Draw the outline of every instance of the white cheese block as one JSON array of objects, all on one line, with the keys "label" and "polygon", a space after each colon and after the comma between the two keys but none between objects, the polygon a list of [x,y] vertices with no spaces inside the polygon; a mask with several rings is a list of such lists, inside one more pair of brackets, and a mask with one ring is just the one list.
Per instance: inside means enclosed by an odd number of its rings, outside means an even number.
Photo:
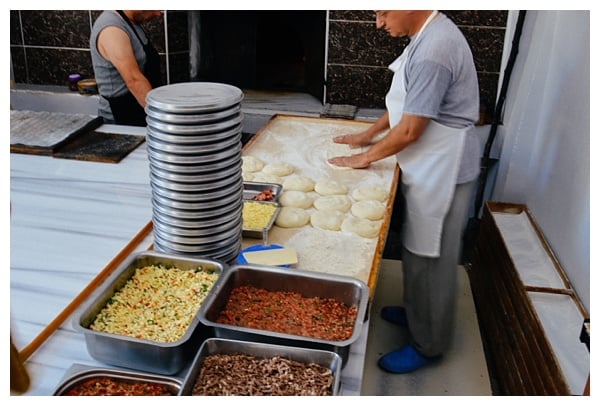
[{"label": "white cheese block", "polygon": [[297,253],[294,248],[283,248],[279,249],[276,249],[257,251],[246,252],[242,254],[249,264],[278,266],[279,265],[292,265],[298,263]]}]

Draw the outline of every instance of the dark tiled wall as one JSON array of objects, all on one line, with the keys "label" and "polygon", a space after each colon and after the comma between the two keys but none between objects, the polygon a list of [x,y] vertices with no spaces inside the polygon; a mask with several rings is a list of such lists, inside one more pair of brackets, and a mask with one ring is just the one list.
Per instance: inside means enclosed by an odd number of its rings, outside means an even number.
[{"label": "dark tiled wall", "polygon": [[[362,107],[383,108],[385,95],[391,82],[392,74],[386,67],[394,61],[408,43],[406,39],[391,38],[386,32],[375,28],[374,15],[372,11],[329,11],[329,37],[328,41],[329,55],[327,66],[327,101],[334,104],[350,104]],[[487,106],[488,114],[492,110],[495,103],[504,41],[507,11],[485,10],[477,10],[459,11],[444,11],[461,29],[472,49],[479,79],[482,104]]]},{"label": "dark tiled wall", "polygon": [[[89,47],[89,39],[93,23],[102,11],[81,10],[39,11],[32,10],[18,11],[10,10],[10,47],[15,83],[50,85],[66,85],[68,74],[78,72],[84,77],[94,77]],[[170,83],[186,81],[189,77],[187,56],[189,51],[187,32],[187,12],[169,11],[161,19],[152,21],[145,26],[148,35],[161,56],[163,80],[167,84],[167,58],[169,62],[169,71]],[[165,36],[165,17],[169,34]],[[168,49],[166,45],[166,37],[169,41]]]},{"label": "dark tiled wall", "polygon": [[[383,31],[375,30],[373,11],[330,11],[329,18],[326,102],[337,104],[352,104],[360,107],[383,108],[385,95],[391,80],[391,72],[386,68],[402,51],[408,40],[391,38]],[[101,11],[29,11],[18,11],[10,10],[10,42],[15,82],[20,83],[50,85],[65,85],[68,73],[79,72],[85,77],[92,77],[93,73],[89,51],[89,38],[92,24]],[[488,112],[492,111],[496,96],[504,39],[507,11],[481,10],[458,11],[454,10],[445,12],[461,29],[472,48],[479,77],[482,103],[488,106]],[[166,66],[169,61],[169,83],[189,81],[188,13],[184,11],[168,11],[161,20],[156,20],[146,26],[147,31],[163,60],[163,78],[166,84],[167,73]],[[168,32],[165,36],[165,17]]]}]

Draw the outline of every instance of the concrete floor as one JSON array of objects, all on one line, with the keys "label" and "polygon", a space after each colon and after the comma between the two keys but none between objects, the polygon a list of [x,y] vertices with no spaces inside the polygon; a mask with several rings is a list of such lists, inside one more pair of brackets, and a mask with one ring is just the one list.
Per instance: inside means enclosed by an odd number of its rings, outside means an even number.
[{"label": "concrete floor", "polygon": [[403,345],[406,340],[406,331],[382,319],[379,315],[383,306],[401,304],[402,286],[402,278],[401,261],[396,259],[383,259],[371,308],[369,330],[361,393],[364,396],[434,396],[441,395],[478,396],[493,395],[474,304],[467,273],[464,267],[458,266],[459,294],[456,326],[451,350],[445,354],[440,362],[409,374],[398,375],[385,372],[377,366],[377,361],[382,355]]}]

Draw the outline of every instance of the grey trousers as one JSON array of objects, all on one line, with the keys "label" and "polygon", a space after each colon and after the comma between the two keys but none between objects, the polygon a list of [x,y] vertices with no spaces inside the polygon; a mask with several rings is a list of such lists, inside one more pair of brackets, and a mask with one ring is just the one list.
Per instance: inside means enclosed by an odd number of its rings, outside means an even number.
[{"label": "grey trousers", "polygon": [[457,185],[449,211],[444,221],[441,244],[440,257],[436,258],[418,256],[403,248],[402,255],[404,303],[407,313],[408,329],[410,334],[409,343],[423,355],[428,356],[440,355],[450,346],[453,333],[457,292],[457,275],[464,228],[475,181],[467,183]]}]

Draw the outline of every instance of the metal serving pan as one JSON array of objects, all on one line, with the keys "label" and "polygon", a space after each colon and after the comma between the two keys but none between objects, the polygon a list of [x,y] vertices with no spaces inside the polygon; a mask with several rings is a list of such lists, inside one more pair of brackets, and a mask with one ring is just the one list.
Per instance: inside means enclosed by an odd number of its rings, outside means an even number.
[{"label": "metal serving pan", "polygon": [[219,275],[212,289],[216,287],[223,275],[226,264],[216,260],[190,257],[149,251],[132,254],[111,274],[103,284],[96,289],[74,319],[75,329],[84,334],[88,352],[95,359],[112,365],[154,373],[170,375],[177,373],[193,356],[198,349],[202,340],[210,335],[211,331],[200,324],[195,316],[181,338],[176,341],[167,343],[91,330],[89,327],[93,322],[97,315],[118,290],[119,291],[133,275],[136,269],[145,266],[157,264],[177,267],[181,269],[193,269],[201,267],[205,270],[212,270]]},{"label": "metal serving pan", "polygon": [[278,356],[295,361],[307,364],[314,363],[327,368],[332,372],[333,380],[331,391],[332,396],[336,396],[341,394],[341,370],[342,360],[340,356],[333,352],[329,351],[254,342],[215,338],[209,338],[203,344],[196,356],[183,380],[183,384],[179,394],[185,396],[192,395],[194,385],[202,369],[204,360],[207,356],[216,355],[229,355],[242,354],[261,359],[270,358]]},{"label": "metal serving pan", "polygon": [[275,183],[258,182],[250,181],[244,181],[243,190],[243,199],[248,200],[252,200],[254,196],[265,190],[269,190],[273,195],[273,201],[277,202],[280,196],[282,189],[282,185]]},{"label": "metal serving pan", "polygon": [[[369,289],[366,284],[355,278],[318,272],[308,271],[278,267],[245,264],[232,266],[226,270],[219,286],[212,290],[206,299],[198,315],[202,324],[214,328],[215,337],[220,338],[235,339],[326,350],[339,353],[344,363],[348,359],[350,345],[356,341],[360,336],[365,318],[368,302]],[[234,288],[248,285],[272,291],[286,291],[298,293],[305,297],[318,297],[335,299],[347,305],[357,306],[357,315],[352,334],[348,339],[341,341],[332,341],[245,327],[240,327],[217,322],[219,314],[226,304]]]},{"label": "metal serving pan", "polygon": [[140,384],[148,383],[162,385],[170,394],[175,396],[180,394],[182,386],[182,380],[177,378],[158,375],[143,373],[115,368],[94,367],[80,364],[73,364],[66,372],[61,381],[55,390],[52,396],[68,396],[68,392],[89,379],[95,379],[110,378],[116,380]]},{"label": "metal serving pan", "polygon": [[249,202],[275,206],[276,208],[273,214],[269,220],[267,226],[263,228],[253,228],[243,227],[242,232],[243,236],[249,238],[262,239],[265,244],[267,243],[267,236],[269,231],[272,227],[276,220],[278,215],[281,210],[281,206],[277,202],[271,201],[261,201],[245,200],[244,198],[244,203]]}]

